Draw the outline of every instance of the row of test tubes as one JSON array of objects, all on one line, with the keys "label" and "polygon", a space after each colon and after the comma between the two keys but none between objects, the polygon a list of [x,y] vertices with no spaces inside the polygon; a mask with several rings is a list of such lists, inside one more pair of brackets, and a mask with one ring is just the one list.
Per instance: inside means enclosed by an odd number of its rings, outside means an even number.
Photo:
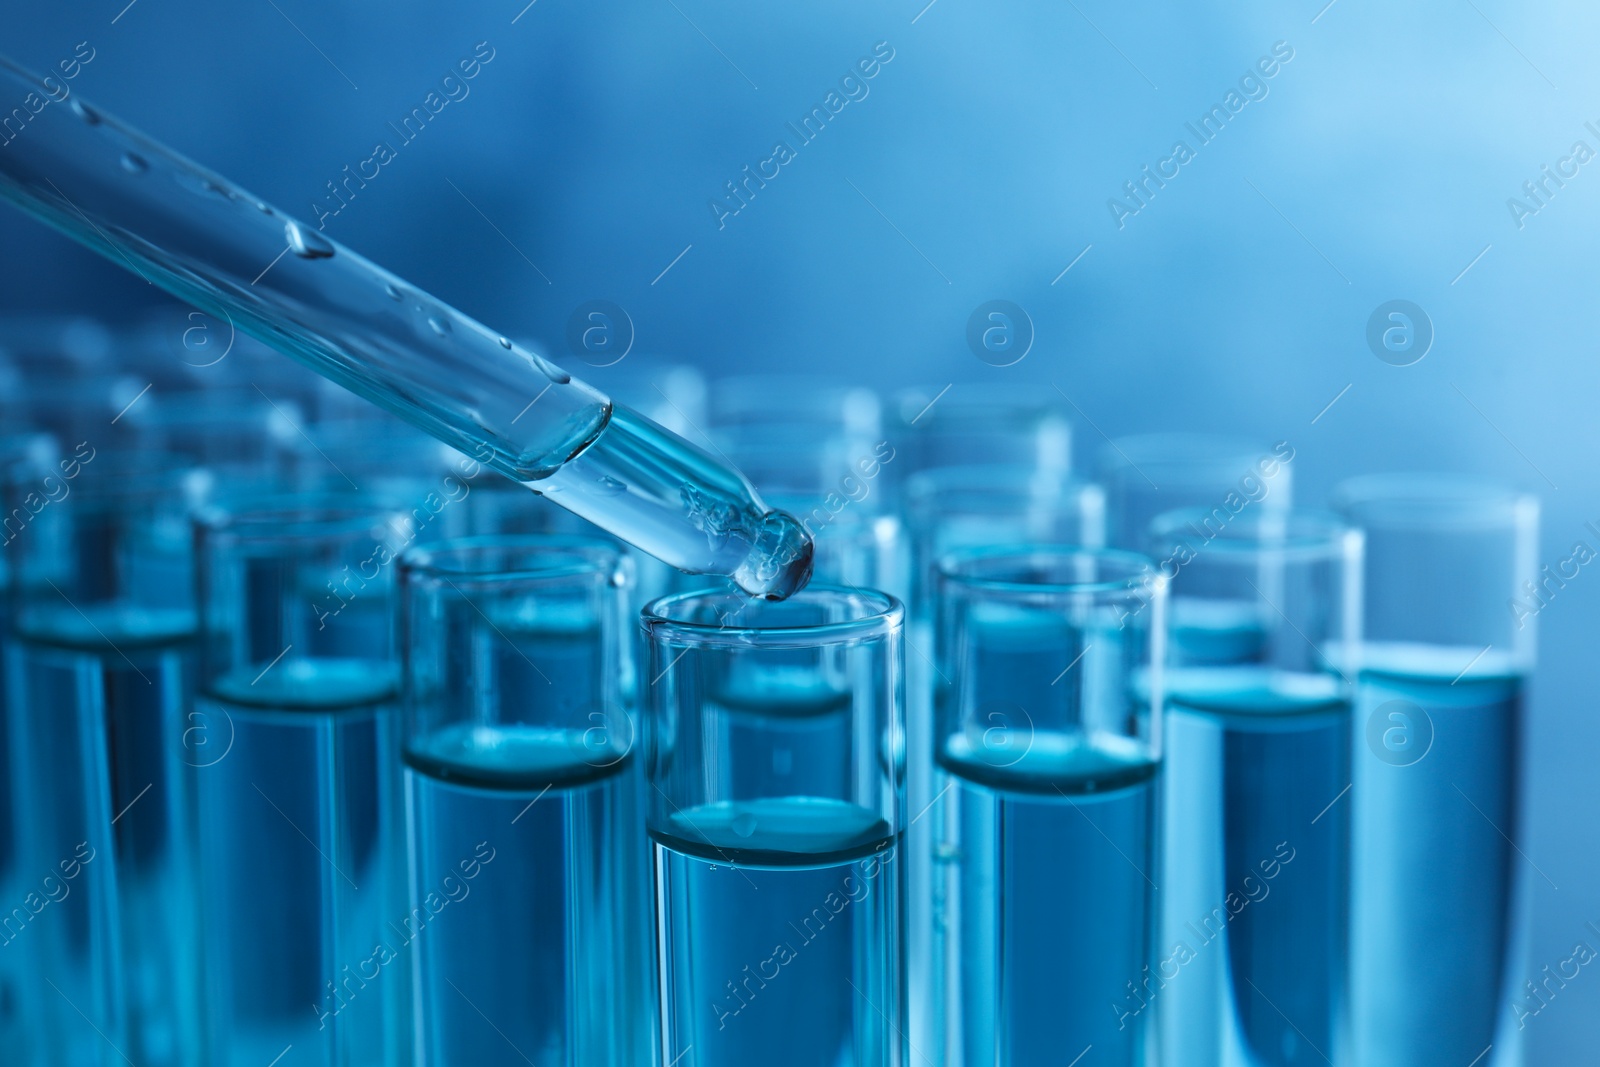
[{"label": "row of test tubes", "polygon": [[702,376],[641,357],[590,373],[595,385],[741,469],[815,536],[814,584],[783,603],[760,603],[669,569],[589,530],[466,457],[373,414],[274,358],[173,311],[115,334],[82,319],[0,321],[8,402],[4,489],[6,619],[0,810],[0,1046],[23,1067],[389,1065],[1363,1064],[1518,1063],[1511,984],[1523,877],[1515,849],[1520,705],[1534,650],[1528,611],[1537,505],[1517,493],[1456,478],[1384,475],[1346,482],[1328,514],[1291,507],[1292,447],[1172,433],[1104,441],[1079,465],[1065,398],[964,385],[879,395],[815,381]]}]

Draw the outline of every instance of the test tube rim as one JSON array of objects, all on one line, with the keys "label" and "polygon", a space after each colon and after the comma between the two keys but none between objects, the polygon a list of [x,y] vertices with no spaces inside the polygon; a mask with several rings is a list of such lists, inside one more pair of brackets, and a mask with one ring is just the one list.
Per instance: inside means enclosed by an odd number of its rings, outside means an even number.
[{"label": "test tube rim", "polygon": [[[1348,559],[1358,556],[1364,540],[1361,529],[1334,511],[1290,510],[1236,515],[1198,550],[1243,563],[1269,554],[1275,559],[1297,562]],[[1173,542],[1161,540],[1172,534],[1182,523],[1214,515],[1214,509],[1195,507],[1174,509],[1158,514],[1149,523],[1148,538],[1154,556],[1171,548]],[[1262,532],[1278,526],[1283,532],[1280,539],[1269,540]]]},{"label": "test tube rim", "polygon": [[1001,429],[995,422],[998,416],[1012,416],[1015,421],[1024,418],[1043,420],[1054,418],[1070,426],[1071,420],[1065,405],[1042,390],[1020,385],[1004,385],[991,383],[962,383],[959,390],[950,387],[910,386],[898,390],[890,397],[890,404],[901,428],[922,432],[943,429],[974,429],[979,431]]},{"label": "test tube rim", "polygon": [[1330,498],[1333,511],[1357,528],[1428,530],[1450,530],[1518,528],[1537,520],[1538,497],[1497,480],[1451,472],[1387,472],[1350,477],[1336,485]]},{"label": "test tube rim", "polygon": [[[181,453],[162,449],[132,449],[105,453],[83,463],[70,492],[60,500],[69,507],[110,504],[114,506],[174,496],[194,500],[209,488],[209,474],[204,465]],[[41,478],[55,474],[47,465],[37,465],[37,457],[22,457],[0,465],[0,485],[4,492],[32,487]],[[41,431],[36,435],[54,442],[51,458],[65,459],[54,436]]]},{"label": "test tube rim", "polygon": [[211,502],[197,509],[193,517],[195,527],[206,539],[233,545],[284,544],[306,539],[324,541],[371,534],[375,525],[400,510],[368,495],[356,493],[267,491],[247,493],[231,500]]},{"label": "test tube rim", "polygon": [[1080,502],[1099,498],[1103,505],[1104,490],[1100,485],[1065,472],[1026,469],[1007,464],[961,464],[928,468],[914,472],[906,481],[906,506],[914,517],[925,517],[930,507],[941,514],[962,513],[973,509],[951,509],[951,496],[977,499],[1021,495],[1042,502],[1051,499]]},{"label": "test tube rim", "polygon": [[[650,642],[708,648],[788,648],[856,644],[902,633],[906,608],[896,596],[874,589],[821,584],[808,586],[781,602],[768,602],[730,594],[719,588],[694,590],[665,595],[645,605],[640,611],[640,624]],[[836,603],[854,601],[871,607],[853,617],[825,623],[796,626],[732,626],[675,617],[669,613],[685,605],[734,602],[761,612],[786,611],[820,601],[826,596]]]},{"label": "test tube rim", "polygon": [[[1143,480],[1151,467],[1164,472],[1162,482],[1183,486],[1210,483],[1218,471],[1229,477],[1254,470],[1255,463],[1264,453],[1271,454],[1271,448],[1247,437],[1194,431],[1157,431],[1122,436],[1106,441],[1098,451],[1096,468],[1100,476],[1132,477]],[[1194,455],[1184,454],[1193,449]]]},{"label": "test tube rim", "polygon": [[[482,588],[528,583],[554,583],[600,575],[613,584],[623,576],[627,549],[603,537],[578,534],[530,534],[475,535],[451,538],[406,548],[399,557],[401,582],[438,581],[459,587]],[[565,562],[548,566],[521,566],[497,569],[452,569],[441,558],[495,550],[515,550],[529,555],[560,554]]]},{"label": "test tube rim", "polygon": [[[974,546],[947,552],[935,564],[940,583],[949,583],[991,595],[1025,597],[1083,594],[1113,594],[1145,599],[1153,592],[1164,589],[1167,581],[1154,560],[1145,554],[1120,549],[1061,544],[1022,543],[1018,544]],[[1023,566],[1027,560],[1049,560],[1056,563],[1089,561],[1119,565],[1127,569],[1121,578],[1078,581],[1026,581],[982,576],[960,569],[983,564]]]}]

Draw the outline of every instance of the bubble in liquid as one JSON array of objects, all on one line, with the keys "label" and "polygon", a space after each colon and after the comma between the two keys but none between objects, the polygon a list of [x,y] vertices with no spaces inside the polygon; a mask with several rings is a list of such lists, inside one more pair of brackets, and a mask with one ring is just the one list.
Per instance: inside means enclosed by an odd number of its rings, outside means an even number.
[{"label": "bubble in liquid", "polygon": [[133,152],[127,152],[122,156],[121,161],[122,168],[127,172],[136,174],[148,171],[149,165],[145,159]]},{"label": "bubble in liquid", "polygon": [[97,125],[102,121],[100,116],[93,108],[79,100],[74,99],[70,105],[75,114],[90,125]]},{"label": "bubble in liquid", "polygon": [[498,338],[498,342],[502,348],[509,350],[513,347],[512,343],[507,337],[502,336]]},{"label": "bubble in liquid", "polygon": [[730,824],[733,831],[741,838],[748,838],[753,835],[757,827],[757,821],[754,815],[744,812],[735,817]]},{"label": "bubble in liquid", "polygon": [[327,240],[314,231],[305,229],[296,222],[290,221],[285,225],[285,233],[291,250],[300,258],[313,259],[330,258],[335,255],[335,249]]},{"label": "bubble in liquid", "polygon": [[452,328],[448,320],[438,315],[431,315],[427,320],[429,325],[438,336],[442,337],[446,336],[451,332]]}]

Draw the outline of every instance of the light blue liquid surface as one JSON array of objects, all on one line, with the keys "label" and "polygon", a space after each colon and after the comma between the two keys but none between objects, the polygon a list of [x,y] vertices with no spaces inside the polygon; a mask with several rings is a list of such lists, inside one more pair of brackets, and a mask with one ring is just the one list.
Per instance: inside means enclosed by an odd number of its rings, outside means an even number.
[{"label": "light blue liquid surface", "polygon": [[[1524,993],[1508,980],[1509,947],[1515,943],[1517,884],[1539,877],[1511,844],[1519,838],[1518,782],[1523,680],[1502,652],[1432,646],[1380,645],[1367,648],[1358,693],[1358,731],[1376,714],[1382,726],[1409,729],[1411,743],[1431,732],[1431,744],[1384,761],[1367,742],[1358,741],[1355,771],[1353,996],[1357,1062],[1375,1067],[1472,1061],[1494,1045],[1482,1063],[1516,1063],[1516,1025],[1511,1005]],[[1421,709],[1431,727],[1419,731],[1414,709]],[[1390,751],[1408,739],[1397,733]]]},{"label": "light blue liquid surface", "polygon": [[417,969],[417,1032],[422,1064],[432,1067],[515,1067],[531,1061],[541,1067],[648,1067],[654,1044],[654,1005],[650,1002],[647,858],[637,760],[593,750],[578,730],[455,726],[423,739],[407,752],[406,786],[410,826],[410,949],[390,940],[404,955],[414,955]]},{"label": "light blue liquid surface", "polygon": [[[1166,1061],[1196,1067],[1294,1067],[1343,1062],[1348,1043],[1346,986],[1349,912],[1350,710],[1337,676],[1288,672],[1257,666],[1182,667],[1169,673],[1167,870],[1163,887],[1163,934],[1155,977],[1139,993],[1161,1013]],[[1222,636],[1211,634],[1199,659],[1222,658]]]},{"label": "light blue liquid surface", "polygon": [[282,1055],[281,1067],[379,1067],[401,1062],[403,1015],[409,1003],[407,960],[376,952],[385,943],[398,950],[407,916],[398,860],[398,746],[394,743],[393,668],[378,661],[285,659],[267,669],[257,664],[225,677],[197,705],[213,734],[223,733],[231,743],[225,755],[197,773],[202,865],[201,932],[204,941],[208,1019],[207,1067],[259,1067]]},{"label": "light blue liquid surface", "polygon": [[149,611],[113,604],[27,610],[8,649],[9,699],[15,714],[17,788],[22,805],[17,899],[5,901],[3,953],[22,959],[28,975],[22,1007],[37,1063],[67,1067],[120,1063],[125,1055],[150,1066],[198,1064],[197,950],[193,928],[189,773],[180,744],[192,681],[191,612]]},{"label": "light blue liquid surface", "polygon": [[669,830],[654,832],[663,1027],[662,1063],[691,1061],[701,1067],[881,1067],[904,1063],[899,839],[874,812],[840,801],[793,796],[708,804],[671,815]]}]

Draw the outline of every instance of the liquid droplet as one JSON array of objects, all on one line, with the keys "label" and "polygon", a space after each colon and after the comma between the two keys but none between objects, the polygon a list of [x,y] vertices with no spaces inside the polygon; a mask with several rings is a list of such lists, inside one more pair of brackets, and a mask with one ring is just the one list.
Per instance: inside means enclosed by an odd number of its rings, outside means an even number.
[{"label": "liquid droplet", "polygon": [[601,495],[610,496],[619,495],[627,490],[627,484],[611,476],[603,476],[598,480],[597,488]]},{"label": "liquid droplet", "polygon": [[122,155],[121,164],[124,170],[130,173],[138,174],[148,171],[150,165],[140,156],[130,151]]},{"label": "liquid droplet", "polygon": [[446,336],[450,333],[452,328],[449,321],[437,315],[433,315],[428,317],[428,324],[438,336],[442,337]]},{"label": "liquid droplet", "polygon": [[226,199],[233,199],[233,194],[231,190],[213,181],[207,180],[204,183],[205,190],[213,195]]},{"label": "liquid droplet", "polygon": [[498,342],[502,348],[509,350],[513,347],[512,343],[507,337],[502,336],[498,338]]},{"label": "liquid droplet", "polygon": [[331,258],[335,253],[335,248],[315,231],[308,230],[293,221],[286,224],[285,233],[291,250],[299,257],[309,259]]},{"label": "liquid droplet", "polygon": [[745,812],[735,817],[731,823],[731,829],[742,838],[750,838],[757,828],[757,820],[752,814]]},{"label": "liquid droplet", "polygon": [[398,302],[404,300],[404,295],[398,287],[391,283],[386,286],[386,293],[392,299]]},{"label": "liquid droplet", "polygon": [[270,206],[263,202],[259,202],[254,203],[257,210],[264,214],[269,215],[273,215],[273,210]]},{"label": "liquid droplet", "polygon": [[100,116],[93,108],[79,100],[72,100],[71,109],[83,120],[91,125],[97,125],[102,121]]}]

